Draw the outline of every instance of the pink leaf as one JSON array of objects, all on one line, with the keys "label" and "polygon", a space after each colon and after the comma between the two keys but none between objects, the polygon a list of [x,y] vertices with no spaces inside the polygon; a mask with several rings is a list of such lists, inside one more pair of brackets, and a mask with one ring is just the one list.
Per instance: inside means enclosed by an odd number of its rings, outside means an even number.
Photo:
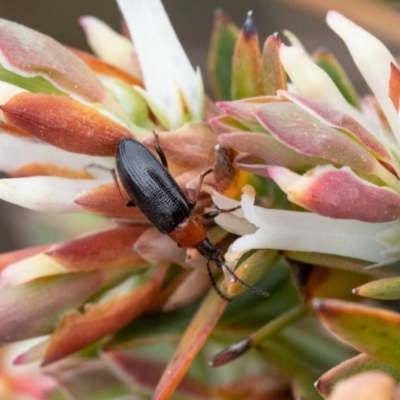
[{"label": "pink leaf", "polygon": [[[394,191],[386,187],[380,187],[361,179],[347,167],[337,169],[331,166],[322,166],[314,169],[300,178],[286,190],[289,195],[289,200],[316,213],[333,218],[352,219],[369,222],[386,222],[394,220],[400,216],[400,196]],[[276,167],[268,170],[270,175],[280,186],[284,184],[282,177],[287,174],[282,174],[284,169]]]}]

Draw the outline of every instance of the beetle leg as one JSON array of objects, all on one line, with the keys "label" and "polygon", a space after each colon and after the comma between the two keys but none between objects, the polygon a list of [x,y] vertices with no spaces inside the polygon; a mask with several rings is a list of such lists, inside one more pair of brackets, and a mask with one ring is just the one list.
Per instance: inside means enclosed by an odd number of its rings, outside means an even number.
[{"label": "beetle leg", "polygon": [[207,175],[212,172],[213,172],[213,169],[211,168],[205,171],[200,175],[198,187],[193,200],[189,200],[190,208],[194,208],[196,204],[197,200],[198,197],[201,190],[202,185],[206,175]]},{"label": "beetle leg", "polygon": [[110,171],[113,178],[114,183],[118,193],[121,200],[125,205],[125,206],[130,207],[136,206],[136,205],[132,199],[130,199],[126,201],[123,197],[119,183],[117,177],[115,170],[116,169],[111,169]]},{"label": "beetle leg", "polygon": [[221,291],[217,285],[214,277],[211,271],[210,266],[210,260],[208,260],[207,263],[207,269],[210,280],[214,289],[219,296],[224,300],[228,302],[230,302],[232,299],[221,292]]},{"label": "beetle leg", "polygon": [[[224,262],[223,266],[228,272],[231,275],[234,282],[238,282],[242,285],[253,291],[255,293],[259,295],[264,297],[268,297],[269,293],[263,290],[249,284],[237,276],[237,274],[225,263]],[[222,268],[222,266],[217,264],[218,267]]]},{"label": "beetle leg", "polygon": [[114,183],[118,192],[119,196],[124,204],[127,206],[136,206],[136,205],[133,200],[129,199],[131,200],[126,201],[123,197],[116,174],[115,169],[113,168],[106,167],[100,164],[94,163],[90,163],[86,168],[85,166],[86,169],[93,168],[97,168],[106,171],[110,172],[113,178]]},{"label": "beetle leg", "polygon": [[86,170],[92,168],[96,168],[105,171],[111,172],[113,169],[100,164],[94,163],[90,163],[84,167],[85,169]]},{"label": "beetle leg", "polygon": [[168,164],[167,159],[159,143],[159,137],[158,133],[155,132],[157,131],[153,131],[153,134],[155,138],[155,148],[164,168],[168,170]]},{"label": "beetle leg", "polygon": [[234,207],[229,209],[221,209],[217,206],[216,205],[216,209],[205,213],[200,216],[203,219],[211,219],[217,217],[219,214],[224,213],[232,212],[236,210],[241,208],[240,204],[239,206]]},{"label": "beetle leg", "polygon": [[121,200],[125,205],[129,207],[133,206],[137,206],[136,205],[132,199],[131,199],[127,201],[123,198],[122,194],[117,177],[116,173],[114,168],[109,168],[97,163],[91,163],[85,168],[97,168],[102,170],[109,171],[111,174],[118,193]]}]

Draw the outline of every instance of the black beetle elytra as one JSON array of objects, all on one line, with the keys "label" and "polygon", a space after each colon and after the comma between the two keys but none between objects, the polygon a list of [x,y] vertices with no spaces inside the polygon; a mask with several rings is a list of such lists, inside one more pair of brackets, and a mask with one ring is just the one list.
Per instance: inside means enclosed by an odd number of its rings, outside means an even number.
[{"label": "black beetle elytra", "polygon": [[[143,145],[137,140],[125,137],[120,140],[117,146],[116,157],[116,168],[119,179],[129,196],[129,200],[124,203],[128,206],[137,206],[155,227],[162,233],[166,234],[180,246],[188,248],[194,248],[207,259],[207,268],[212,284],[219,295],[227,301],[231,299],[220,291],[215,282],[209,266],[210,262],[214,262],[219,268],[225,267],[235,280],[259,294],[265,296],[269,294],[248,284],[238,277],[226,264],[223,254],[208,240],[205,229],[202,223],[203,218],[213,218],[222,212],[230,212],[236,209],[222,210],[218,209],[209,213],[194,217],[189,216],[194,206],[204,178],[212,169],[207,170],[201,175],[198,190],[194,201],[189,201],[169,172],[166,158],[159,145],[158,136],[154,131],[156,141],[156,150],[160,158],[161,162]],[[114,170],[113,175],[119,194],[123,199]]]}]

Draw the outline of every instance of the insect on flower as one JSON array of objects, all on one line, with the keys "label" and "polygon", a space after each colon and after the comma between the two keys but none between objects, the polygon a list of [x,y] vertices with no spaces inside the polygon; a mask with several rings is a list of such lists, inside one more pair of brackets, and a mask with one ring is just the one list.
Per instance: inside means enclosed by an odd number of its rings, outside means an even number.
[{"label": "insect on flower", "polygon": [[111,171],[120,196],[127,206],[137,206],[160,232],[166,234],[181,247],[194,248],[207,259],[207,269],[213,286],[218,294],[227,301],[232,300],[219,290],[210,269],[210,263],[214,262],[220,269],[225,268],[231,275],[234,280],[249,288],[259,295],[268,296],[267,293],[248,284],[238,277],[226,263],[223,255],[209,240],[206,235],[206,231],[202,223],[202,219],[213,218],[222,213],[231,212],[239,208],[225,209],[217,209],[195,217],[190,217],[191,211],[194,207],[204,179],[207,174],[211,173],[212,169],[207,170],[201,174],[197,191],[193,200],[188,200],[168,170],[167,160],[159,144],[158,135],[154,132],[156,140],[156,150],[160,161],[144,146],[139,142],[131,138],[124,138],[119,141],[116,154],[116,169],[121,182],[129,196],[129,201],[124,200],[120,189],[115,171]]}]

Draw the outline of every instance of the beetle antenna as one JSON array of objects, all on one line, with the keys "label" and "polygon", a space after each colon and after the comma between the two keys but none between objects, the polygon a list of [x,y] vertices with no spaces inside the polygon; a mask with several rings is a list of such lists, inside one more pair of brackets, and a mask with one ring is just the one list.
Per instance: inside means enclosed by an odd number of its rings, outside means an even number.
[{"label": "beetle antenna", "polygon": [[253,291],[255,293],[259,295],[264,297],[268,297],[269,293],[249,284],[237,276],[237,275],[225,262],[218,266],[222,267],[222,264],[224,268],[225,266],[225,268],[235,281],[237,281],[242,285]]},{"label": "beetle antenna", "polygon": [[209,276],[211,282],[213,287],[219,296],[224,300],[228,302],[230,302],[232,299],[221,292],[217,285],[214,277],[211,271],[210,266],[210,261],[207,261],[207,269]]}]

